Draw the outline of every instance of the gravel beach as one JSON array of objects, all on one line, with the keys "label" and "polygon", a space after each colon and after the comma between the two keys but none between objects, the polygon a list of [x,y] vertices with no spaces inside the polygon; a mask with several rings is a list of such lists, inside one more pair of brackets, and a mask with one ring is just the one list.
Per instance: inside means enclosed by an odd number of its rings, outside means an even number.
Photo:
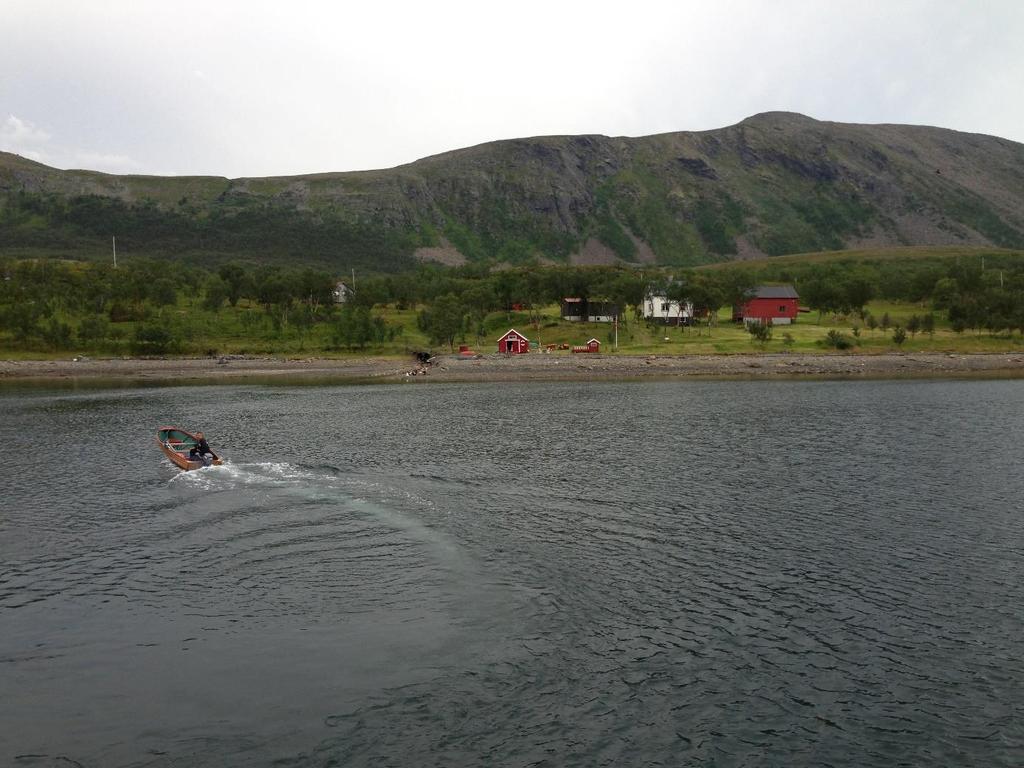
[{"label": "gravel beach", "polygon": [[601,380],[699,378],[851,378],[1024,377],[1024,355],[1011,353],[966,355],[939,353],[867,355],[847,354],[769,354],[665,356],[661,355],[544,354],[509,356],[496,354],[472,356],[440,355],[423,365],[410,358],[311,358],[291,359],[268,357],[178,358],[169,359],[81,358],[58,360],[0,360],[0,382],[62,381],[100,382],[211,383],[251,380],[286,381],[448,381],[509,382],[525,380]]}]

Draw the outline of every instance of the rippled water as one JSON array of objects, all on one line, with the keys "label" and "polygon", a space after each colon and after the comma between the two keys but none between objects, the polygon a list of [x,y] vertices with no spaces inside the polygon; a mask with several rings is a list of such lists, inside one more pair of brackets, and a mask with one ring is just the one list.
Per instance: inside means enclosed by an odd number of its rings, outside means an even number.
[{"label": "rippled water", "polygon": [[[0,764],[20,766],[165,766],[1020,765],[1024,760],[1024,447],[1024,382],[542,384],[278,388],[241,387],[1,394],[0,433],[5,449],[0,516]],[[182,475],[155,449],[153,431],[164,423],[204,428],[228,464]]]}]

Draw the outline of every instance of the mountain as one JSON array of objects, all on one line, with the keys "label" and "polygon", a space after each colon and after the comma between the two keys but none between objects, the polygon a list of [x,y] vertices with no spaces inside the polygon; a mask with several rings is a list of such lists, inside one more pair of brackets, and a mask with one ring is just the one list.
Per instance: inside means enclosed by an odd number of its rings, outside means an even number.
[{"label": "mountain", "polygon": [[422,259],[519,263],[534,258],[558,262],[691,264],[810,251],[904,245],[974,245],[1024,248],[1024,145],[996,137],[922,126],[845,124],[819,121],[797,114],[772,111],[721,129],[633,138],[592,135],[542,137],[493,142],[441,154],[388,170],[259,178],[119,176],[80,170],[59,170],[0,152],[0,253],[66,255],[79,258],[106,255],[112,234],[117,236],[119,252],[210,259],[284,260],[395,271]]}]

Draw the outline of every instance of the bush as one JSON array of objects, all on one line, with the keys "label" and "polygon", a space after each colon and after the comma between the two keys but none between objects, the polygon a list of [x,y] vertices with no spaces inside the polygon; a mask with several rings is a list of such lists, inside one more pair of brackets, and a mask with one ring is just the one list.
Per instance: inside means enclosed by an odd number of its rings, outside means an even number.
[{"label": "bush", "polygon": [[768,323],[755,323],[747,323],[747,330],[751,336],[752,343],[760,343],[763,347],[772,337],[772,325]]},{"label": "bush", "polygon": [[56,350],[62,350],[70,348],[73,343],[73,331],[69,324],[51,317],[43,329],[42,335],[45,342],[52,348]]},{"label": "bush", "polygon": [[824,341],[827,346],[840,350],[848,349],[854,347],[854,343],[849,337],[834,329],[829,331]]},{"label": "bush", "polygon": [[114,302],[109,311],[109,315],[110,321],[115,323],[133,321],[141,321],[145,319],[147,315],[147,309],[144,305],[119,302]]},{"label": "bush", "polygon": [[907,336],[907,332],[903,327],[897,326],[893,333],[892,340],[897,346],[901,346],[906,340]]},{"label": "bush", "polygon": [[110,331],[109,322],[104,316],[98,315],[90,315],[83,318],[79,324],[78,335],[81,342],[88,345],[99,343],[106,339]]},{"label": "bush", "polygon": [[150,325],[142,325],[137,328],[133,337],[131,344],[132,353],[138,355],[158,355],[166,353],[174,343],[174,338],[170,330],[162,326]]}]

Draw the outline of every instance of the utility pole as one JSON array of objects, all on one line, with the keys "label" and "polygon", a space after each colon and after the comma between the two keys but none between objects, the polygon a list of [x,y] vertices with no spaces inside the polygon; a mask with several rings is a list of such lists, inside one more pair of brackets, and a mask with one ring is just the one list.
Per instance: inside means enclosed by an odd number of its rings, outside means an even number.
[{"label": "utility pole", "polygon": [[112,236],[112,240],[113,262],[113,266],[116,270],[117,267],[116,252],[116,236]]},{"label": "utility pole", "polygon": [[614,317],[614,350],[617,351],[618,349],[618,339],[619,317],[618,310]]},{"label": "utility pole", "polygon": [[352,273],[352,289],[354,292],[355,288],[355,281],[356,281],[354,268],[353,267],[351,271]]}]

